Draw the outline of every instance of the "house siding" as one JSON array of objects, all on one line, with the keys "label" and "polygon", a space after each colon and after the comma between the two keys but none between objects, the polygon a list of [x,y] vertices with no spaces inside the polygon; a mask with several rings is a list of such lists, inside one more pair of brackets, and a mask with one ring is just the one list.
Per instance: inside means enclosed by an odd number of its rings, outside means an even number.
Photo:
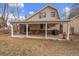
[{"label": "house siding", "polygon": [[63,32],[67,33],[67,23],[64,22],[63,25]]},{"label": "house siding", "polygon": [[[54,21],[59,20],[59,18],[58,20],[59,16],[56,10],[49,7],[46,8],[33,16],[33,17],[28,20],[29,21]],[[40,20],[39,15],[39,13],[41,13],[44,12],[46,13],[46,17],[45,18],[41,18]],[[55,12],[55,17],[51,17],[51,12]]]},{"label": "house siding", "polygon": [[[74,34],[79,34],[79,16],[78,18],[72,19],[70,22],[70,27],[73,27],[74,29]],[[71,32],[71,31],[70,30],[70,32]]]}]

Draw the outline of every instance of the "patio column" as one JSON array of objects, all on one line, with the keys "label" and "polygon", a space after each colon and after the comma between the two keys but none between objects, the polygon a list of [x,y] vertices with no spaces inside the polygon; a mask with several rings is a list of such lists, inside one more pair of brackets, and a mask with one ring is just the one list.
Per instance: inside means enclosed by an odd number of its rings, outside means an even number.
[{"label": "patio column", "polygon": [[17,23],[18,29],[18,35],[20,32],[19,23],[18,25]]},{"label": "patio column", "polygon": [[26,24],[26,37],[28,37],[28,24]]},{"label": "patio column", "polygon": [[11,23],[11,37],[13,37],[13,25]]},{"label": "patio column", "polygon": [[67,40],[69,40],[70,28],[69,22],[67,22]]},{"label": "patio column", "polygon": [[47,40],[47,22],[45,25],[45,37]]}]

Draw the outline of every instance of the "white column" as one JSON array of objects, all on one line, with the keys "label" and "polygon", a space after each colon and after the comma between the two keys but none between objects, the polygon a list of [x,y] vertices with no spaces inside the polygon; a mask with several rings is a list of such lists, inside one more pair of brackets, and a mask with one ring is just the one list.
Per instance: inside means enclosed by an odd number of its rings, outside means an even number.
[{"label": "white column", "polygon": [[67,24],[67,40],[69,40],[70,28],[69,21]]},{"label": "white column", "polygon": [[13,37],[13,25],[11,23],[11,37]]},{"label": "white column", "polygon": [[19,24],[17,24],[18,28],[18,35],[20,33]]},{"label": "white column", "polygon": [[28,24],[26,24],[26,37],[28,37]]},{"label": "white column", "polygon": [[47,22],[45,25],[45,37],[47,40]]}]

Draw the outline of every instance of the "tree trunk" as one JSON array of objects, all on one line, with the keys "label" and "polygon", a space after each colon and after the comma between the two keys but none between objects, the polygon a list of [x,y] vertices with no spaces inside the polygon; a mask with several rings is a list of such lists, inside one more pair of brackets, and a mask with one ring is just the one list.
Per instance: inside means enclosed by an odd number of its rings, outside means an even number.
[{"label": "tree trunk", "polygon": [[7,7],[7,3],[4,3],[3,6],[2,19],[3,17],[3,27],[7,26],[6,25],[7,18],[6,17],[6,13]]}]

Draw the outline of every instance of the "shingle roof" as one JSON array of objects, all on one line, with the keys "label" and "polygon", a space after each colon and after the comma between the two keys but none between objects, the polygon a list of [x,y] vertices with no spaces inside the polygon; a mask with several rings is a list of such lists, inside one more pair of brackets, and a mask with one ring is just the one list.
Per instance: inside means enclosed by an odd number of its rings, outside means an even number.
[{"label": "shingle roof", "polygon": [[76,16],[75,16],[68,20],[70,20],[70,21],[74,20],[74,19],[79,17],[79,15],[78,15]]}]

